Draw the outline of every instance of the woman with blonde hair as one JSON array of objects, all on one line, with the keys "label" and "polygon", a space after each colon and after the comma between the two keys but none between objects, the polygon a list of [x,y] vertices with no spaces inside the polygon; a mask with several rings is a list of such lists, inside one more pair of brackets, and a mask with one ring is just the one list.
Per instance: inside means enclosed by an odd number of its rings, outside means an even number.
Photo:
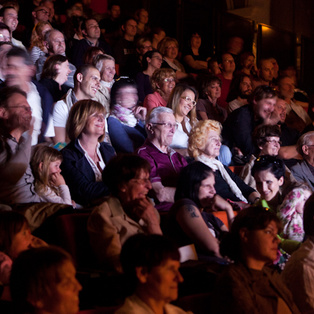
[{"label": "woman with blonde hair", "polygon": [[70,111],[66,127],[67,134],[71,142],[62,150],[63,160],[61,167],[65,180],[69,187],[74,201],[79,204],[83,205],[87,205],[96,200],[104,196],[109,192],[102,180],[102,172],[108,162],[115,154],[114,148],[107,143],[103,142],[105,135],[105,124],[106,110],[100,103],[92,100],[80,100],[74,104]]},{"label": "woman with blonde hair", "polygon": [[41,21],[36,24],[32,32],[30,46],[30,56],[34,64],[35,64],[37,60],[41,57],[46,55],[48,52],[46,45],[45,46],[44,36],[46,32],[52,29],[52,27],[50,23],[45,21]]},{"label": "woman with blonde hair", "polygon": [[234,202],[241,202],[239,205],[243,207],[246,202],[254,203],[259,200],[259,194],[254,189],[247,185],[227,167],[223,165],[217,158],[220,152],[221,142],[221,132],[222,126],[218,121],[212,120],[204,120],[199,122],[192,130],[190,134],[188,151],[191,157],[195,158],[195,160],[200,161],[207,165],[215,171],[215,187],[217,194],[226,199],[228,199]]},{"label": "woman with blonde hair", "polygon": [[171,69],[165,68],[160,69],[156,69],[151,77],[151,82],[154,93],[146,96],[144,100],[143,106],[150,112],[153,108],[161,106],[166,107],[171,93],[176,84],[175,72]]}]

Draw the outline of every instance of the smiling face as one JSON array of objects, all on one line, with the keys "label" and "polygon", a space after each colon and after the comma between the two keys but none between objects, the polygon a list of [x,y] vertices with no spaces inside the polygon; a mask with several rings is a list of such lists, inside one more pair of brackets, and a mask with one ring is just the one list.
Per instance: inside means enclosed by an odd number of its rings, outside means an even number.
[{"label": "smiling face", "polygon": [[191,40],[191,47],[197,49],[199,49],[201,45],[201,36],[197,33],[196,33],[192,35]]},{"label": "smiling face", "polygon": [[277,113],[278,117],[279,116],[281,124],[282,123],[284,123],[286,118],[287,112],[287,104],[283,99],[277,98],[277,100],[274,109]]},{"label": "smiling face", "polygon": [[167,96],[169,96],[171,93],[176,84],[175,78],[171,76],[168,76],[161,82],[159,84],[161,91]]},{"label": "smiling face", "polygon": [[97,21],[93,19],[90,19],[86,21],[86,30],[83,31],[83,33],[87,39],[92,40],[97,40],[100,36],[100,30],[99,25]]},{"label": "smiling face", "polygon": [[265,98],[258,101],[253,101],[255,114],[258,118],[262,118],[264,120],[270,117],[272,112],[274,111],[275,106],[277,98],[275,97],[273,98]]},{"label": "smiling face", "polygon": [[206,95],[212,100],[218,99],[221,95],[221,86],[219,82],[212,82],[207,88]]},{"label": "smiling face", "polygon": [[17,11],[13,8],[11,8],[5,10],[4,15],[0,20],[1,21],[5,24],[10,28],[11,32],[14,32],[18,25],[18,15]]},{"label": "smiling face", "polygon": [[216,193],[215,186],[214,188],[215,182],[215,178],[213,174],[210,174],[207,178],[201,181],[201,184],[199,189],[198,198],[202,207],[204,208],[212,205],[212,200]]},{"label": "smiling face", "polygon": [[[157,123],[159,124],[152,124],[151,127],[152,131],[154,132],[153,135],[156,140],[160,146],[167,146],[171,145],[176,128],[175,127],[176,123],[174,115],[171,113],[161,113],[158,118]],[[169,128],[163,123],[170,123],[173,127]]]},{"label": "smiling face", "polygon": [[80,73],[77,75],[79,75],[78,80],[81,84],[80,85],[80,89],[86,99],[89,99],[94,98],[100,86],[100,74],[98,70],[93,68],[89,68],[87,72],[84,76]]},{"label": "smiling face", "polygon": [[219,154],[220,149],[221,145],[221,141],[220,136],[216,131],[212,130],[210,130],[208,134],[206,143],[204,149],[204,153],[211,158],[216,158]]},{"label": "smiling face", "polygon": [[256,183],[256,187],[258,191],[261,195],[261,198],[267,200],[265,201],[270,201],[274,199],[278,193],[284,181],[283,177],[277,179],[274,175],[270,170],[264,170],[255,173],[254,176]]},{"label": "smiling face", "polygon": [[59,54],[64,55],[65,53],[65,48],[66,48],[64,36],[61,32],[55,30],[53,31],[52,31],[49,37],[49,40],[48,49],[51,55],[52,54]]},{"label": "smiling face", "polygon": [[187,116],[194,106],[193,106],[192,102],[195,101],[195,96],[194,92],[188,89],[182,93],[179,104],[176,106],[175,115],[178,116],[183,117]]},{"label": "smiling face", "polygon": [[178,53],[178,47],[176,43],[177,42],[173,42],[169,41],[166,48],[165,52],[165,56],[171,60],[175,59],[177,57]]},{"label": "smiling face", "polygon": [[115,66],[115,62],[112,60],[104,60],[103,63],[101,78],[103,81],[107,82],[111,82],[114,78],[115,72],[116,74]]},{"label": "smiling face", "polygon": [[261,150],[260,155],[266,155],[277,156],[280,148],[280,138],[275,136],[271,136],[266,138],[266,143],[258,148],[262,149]]},{"label": "smiling face", "polygon": [[69,67],[69,62],[67,61],[64,62],[57,66],[58,75],[57,73],[58,80],[60,84],[61,85],[65,83],[67,81],[68,77],[68,76],[71,72],[70,68]]},{"label": "smiling face", "polygon": [[252,86],[251,81],[249,77],[244,77],[242,81],[239,85],[240,93],[240,97],[243,98],[248,98],[252,93]]},{"label": "smiling face", "polygon": [[103,112],[94,112],[88,119],[86,123],[85,127],[83,131],[84,134],[91,136],[101,137],[105,132],[105,116]]}]

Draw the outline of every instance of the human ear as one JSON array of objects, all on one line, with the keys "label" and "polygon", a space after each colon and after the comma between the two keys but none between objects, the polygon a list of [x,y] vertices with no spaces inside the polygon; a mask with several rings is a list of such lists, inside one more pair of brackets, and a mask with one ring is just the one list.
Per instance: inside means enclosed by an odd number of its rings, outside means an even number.
[{"label": "human ear", "polygon": [[282,176],[278,181],[279,186],[282,186],[284,182],[284,177]]},{"label": "human ear", "polygon": [[249,230],[246,228],[241,228],[239,232],[239,237],[240,235],[241,242],[247,243],[249,239]]},{"label": "human ear", "polygon": [[2,107],[0,107],[0,118],[2,118],[6,119],[8,117],[8,113],[6,109]]},{"label": "human ear", "polygon": [[135,269],[136,275],[139,281],[139,282],[143,284],[147,282],[148,272],[147,273],[147,269],[148,268],[140,266],[142,267],[136,267]]},{"label": "human ear", "polygon": [[309,149],[308,151],[308,146],[307,145],[303,145],[302,148],[303,153],[306,155],[308,155]]},{"label": "human ear", "polygon": [[83,79],[83,74],[82,73],[78,73],[77,76],[77,81],[81,83]]}]

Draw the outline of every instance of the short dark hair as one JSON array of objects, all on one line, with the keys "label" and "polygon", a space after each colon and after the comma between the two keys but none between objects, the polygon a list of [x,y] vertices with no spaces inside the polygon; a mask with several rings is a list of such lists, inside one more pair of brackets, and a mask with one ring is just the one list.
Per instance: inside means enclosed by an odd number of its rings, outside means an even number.
[{"label": "short dark hair", "polygon": [[104,170],[102,175],[103,181],[109,188],[113,196],[117,196],[119,195],[121,184],[126,183],[135,178],[139,174],[141,170],[143,170],[150,173],[151,168],[149,162],[137,155],[133,154],[120,154],[114,157],[109,161]]},{"label": "short dark hair", "polygon": [[87,76],[86,75],[90,69],[94,69],[98,70],[97,69],[94,65],[90,64],[84,64],[80,66],[79,66],[76,71],[74,75],[74,84],[75,86],[78,82],[77,80],[77,76],[80,72],[83,76]]},{"label": "short dark hair", "polygon": [[29,54],[23,49],[22,48],[13,46],[8,52],[7,54],[7,58],[14,57],[18,57],[23,59],[24,64],[29,66],[33,65],[33,63],[31,59]]},{"label": "short dark hair", "polygon": [[60,55],[56,54],[58,55],[53,55],[48,57],[45,62],[44,65],[41,76],[41,79],[46,78],[50,79],[54,79],[58,74],[58,70],[56,69],[56,65],[61,64],[67,61],[68,59],[68,58],[62,55]]},{"label": "short dark hair", "polygon": [[269,170],[275,177],[278,180],[285,175],[285,165],[282,159],[278,158],[274,156],[266,155],[264,155],[259,157],[255,160],[254,165],[251,171],[252,175],[253,176],[254,176],[256,172],[264,171],[265,170]]},{"label": "short dark hair", "polygon": [[110,96],[110,108],[113,108],[114,105],[116,105],[116,100],[118,92],[119,94],[120,89],[122,89],[126,87],[132,87],[136,89],[137,89],[137,85],[135,81],[134,80],[127,77],[120,77],[120,78],[116,80],[111,89]]},{"label": "short dark hair", "polygon": [[155,53],[159,53],[160,54],[158,50],[154,49],[153,49],[149,51],[148,51],[143,55],[142,62],[142,69],[145,70],[149,67],[148,66],[147,58],[150,58],[151,59]]},{"label": "short dark hair", "polygon": [[281,130],[279,126],[277,125],[261,125],[257,127],[256,128],[253,133],[253,138],[258,146],[260,146],[264,145],[267,141],[267,137],[279,137],[280,139],[281,134]]},{"label": "short dark hair", "polygon": [[0,30],[1,30],[5,29],[9,31],[10,35],[11,34],[11,30],[10,29],[5,23],[1,22],[0,23]]},{"label": "short dark hair", "polygon": [[314,194],[312,194],[308,200],[306,202],[304,206],[303,220],[303,224],[304,230],[306,236],[314,236]]},{"label": "short dark hair", "polygon": [[0,17],[4,17],[5,13],[6,10],[10,9],[14,9],[16,12],[17,10],[14,6],[10,5],[11,6],[3,6],[0,10]]},{"label": "short dark hair", "polygon": [[180,261],[180,254],[177,247],[173,241],[161,235],[153,234],[148,235],[144,234],[137,234],[127,239],[122,247],[120,259],[124,274],[127,278],[127,282],[132,284],[131,285],[135,288],[138,281],[136,270],[137,267],[145,267],[148,273],[155,267],[162,265],[169,259]]},{"label": "short dark hair", "polygon": [[252,103],[254,101],[256,102],[266,98],[273,98],[277,97],[277,92],[274,88],[267,85],[261,85],[257,87],[256,87],[253,92],[250,98],[250,101],[248,102]]},{"label": "short dark hair", "polygon": [[0,107],[7,108],[8,102],[8,101],[13,94],[20,94],[27,98],[27,97],[26,93],[16,86],[11,86],[9,87],[5,87],[1,89],[0,90]]},{"label": "short dark hair", "polygon": [[227,98],[227,102],[230,102],[240,96],[240,84],[243,82],[244,78],[248,77],[250,80],[251,82],[251,80],[250,76],[244,73],[241,73],[235,76],[234,77],[231,83],[229,92]]},{"label": "short dark hair", "polygon": [[207,99],[207,94],[206,96],[207,88],[213,83],[218,83],[221,87],[221,79],[219,77],[212,75],[207,75],[201,78],[203,79],[200,82],[200,86],[201,96],[203,99]]},{"label": "short dark hair", "polygon": [[176,189],[175,196],[175,201],[185,198],[191,199],[193,201],[198,205],[196,206],[201,206],[198,195],[200,186],[202,181],[211,175],[214,175],[213,171],[210,167],[199,161],[196,161],[191,163],[182,169],[179,175],[178,182]]},{"label": "short dark hair", "polygon": [[47,247],[35,248],[22,252],[13,263],[10,280],[10,289],[13,302],[24,310],[34,310],[32,303],[38,300],[44,300],[53,297],[53,293],[56,286],[62,280],[62,276],[60,269],[66,261],[72,261],[72,260],[69,254],[60,248],[51,246]]}]

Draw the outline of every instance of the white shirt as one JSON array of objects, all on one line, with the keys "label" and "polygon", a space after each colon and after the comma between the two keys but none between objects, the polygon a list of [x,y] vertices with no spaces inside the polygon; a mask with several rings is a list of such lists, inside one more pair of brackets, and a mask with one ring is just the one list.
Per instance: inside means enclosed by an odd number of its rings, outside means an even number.
[{"label": "white shirt", "polygon": [[[175,131],[172,142],[170,146],[171,148],[178,149],[186,149],[188,146],[188,141],[189,137],[187,133],[184,132],[183,128],[181,123],[178,123],[178,129]],[[183,123],[184,123],[187,130],[190,133],[192,127],[190,121],[191,120],[187,117],[184,117],[184,119]]]}]

